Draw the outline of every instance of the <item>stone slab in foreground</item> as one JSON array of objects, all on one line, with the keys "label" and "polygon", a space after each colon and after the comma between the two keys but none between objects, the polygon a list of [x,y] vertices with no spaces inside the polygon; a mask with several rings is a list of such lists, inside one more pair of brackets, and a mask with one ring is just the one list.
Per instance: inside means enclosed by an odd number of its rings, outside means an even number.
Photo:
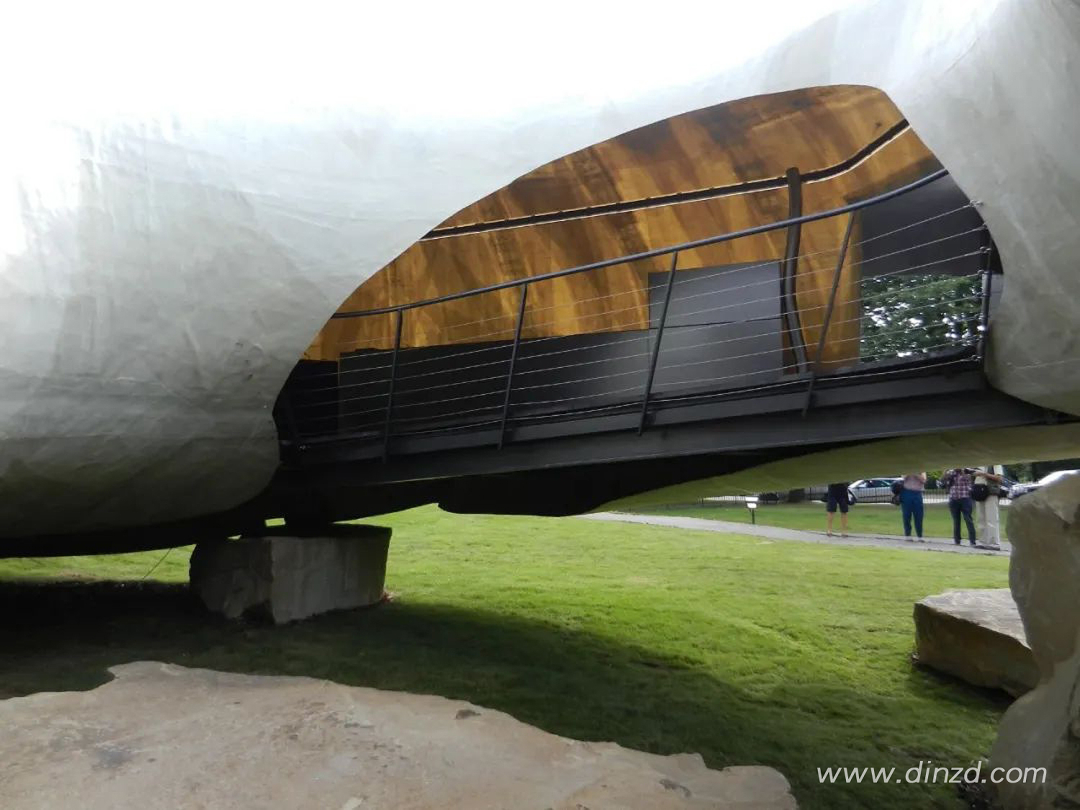
[{"label": "stone slab in foreground", "polygon": [[1014,550],[1010,564],[1010,588],[1024,621],[1028,640],[1041,673],[1037,687],[1013,703],[1003,717],[990,758],[992,766],[1003,768],[1045,768],[1046,779],[997,787],[997,799],[1004,810],[1056,810],[1080,807],[1080,586],[1080,476],[1070,476],[1017,500],[1010,509],[1008,532]]},{"label": "stone slab in foreground", "polygon": [[190,578],[192,588],[209,610],[233,619],[252,612],[266,615],[278,623],[284,623],[331,611],[373,605],[382,599],[391,528],[362,524],[332,525],[311,536],[297,536],[286,529],[270,530],[263,536],[199,543],[191,557]]},{"label": "stone slab in foreground", "polygon": [[115,680],[90,692],[44,693],[0,702],[0,806],[8,810],[69,807],[110,810],[195,807],[235,810],[262,807],[343,810],[443,810],[447,808],[550,810],[790,810],[797,807],[784,777],[769,767],[741,767],[710,771],[696,753],[665,757],[633,751],[610,743],[584,743],[556,736],[519,722],[503,713],[444,698],[353,687],[305,678],[236,675],[141,661],[113,668]]},{"label": "stone slab in foreground", "polygon": [[914,609],[917,658],[921,664],[960,678],[977,686],[1002,689],[1017,697],[1034,688],[1038,682],[1039,672],[1032,652],[1027,643],[1020,615],[1009,589],[985,589],[952,591],[928,597],[916,603]]}]

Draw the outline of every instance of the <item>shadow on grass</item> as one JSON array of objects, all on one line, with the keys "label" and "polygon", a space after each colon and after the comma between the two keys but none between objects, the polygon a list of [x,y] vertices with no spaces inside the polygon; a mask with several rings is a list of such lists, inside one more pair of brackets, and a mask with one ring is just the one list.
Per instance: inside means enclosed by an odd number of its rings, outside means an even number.
[{"label": "shadow on grass", "polygon": [[384,689],[437,694],[499,709],[552,732],[585,739],[610,739],[616,730],[632,735],[635,747],[666,753],[703,747],[687,739],[689,716],[699,735],[743,735],[753,717],[734,709],[745,701],[734,688],[648,650],[573,629],[489,612],[395,602],[368,609],[338,612],[279,627],[259,621],[227,621],[206,612],[185,585],[150,582],[0,581],[0,608],[10,620],[0,633],[5,654],[0,673],[0,696],[9,697],[35,692],[91,689],[109,680],[108,666],[135,660],[160,660],[184,665],[258,674],[306,676]]},{"label": "shadow on grass", "polygon": [[[624,642],[546,622],[488,612],[397,602],[371,609],[341,612],[282,627],[250,622],[229,622],[208,614],[184,585],[149,582],[0,581],[0,609],[9,620],[0,631],[4,654],[0,672],[0,698],[36,692],[90,689],[108,680],[107,666],[138,660],[160,660],[187,666],[248,673],[316,677],[346,684],[446,696],[499,710],[548,731],[577,739],[614,741],[628,747],[664,754],[692,751],[701,753],[710,767],[762,764],[778,767],[792,782],[802,807],[863,807],[870,797],[863,785],[818,785],[815,765],[867,764],[867,723],[876,716],[867,696],[835,685],[824,690],[793,683],[767,696],[753,695],[691,665]],[[906,791],[885,802],[893,786],[873,786],[874,807],[905,807],[913,798],[922,806],[954,807],[951,796],[937,788],[932,796]]]}]

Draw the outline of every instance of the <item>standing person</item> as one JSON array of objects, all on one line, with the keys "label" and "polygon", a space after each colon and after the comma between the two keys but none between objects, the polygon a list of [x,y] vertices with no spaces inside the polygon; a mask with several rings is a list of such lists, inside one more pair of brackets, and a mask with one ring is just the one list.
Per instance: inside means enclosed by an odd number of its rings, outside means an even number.
[{"label": "standing person", "polygon": [[841,536],[846,538],[848,530],[848,513],[850,505],[849,494],[850,482],[828,484],[826,503],[827,515],[827,536],[833,536],[833,524],[835,512],[839,509],[841,516]]},{"label": "standing person", "polygon": [[1001,485],[1004,481],[1003,470],[1000,466],[991,465],[984,468],[976,469],[976,479],[983,478],[996,484],[989,487],[986,499],[975,503],[975,510],[978,535],[982,538],[981,543],[983,547],[994,549],[1000,549],[999,500],[1001,493]]},{"label": "standing person", "polygon": [[905,538],[910,542],[914,542],[911,536],[913,520],[916,534],[919,542],[925,542],[923,535],[924,506],[923,493],[927,477],[925,472],[906,474],[903,478],[903,488],[900,494],[900,503],[902,510],[902,518]]},{"label": "standing person", "polygon": [[970,468],[956,468],[948,470],[944,475],[942,482],[947,491],[948,497],[948,504],[953,524],[953,537],[955,545],[961,545],[961,539],[960,518],[964,518],[967,528],[969,542],[971,546],[976,546],[976,539],[975,528],[972,516],[973,502],[971,495],[971,490],[974,480],[974,470]]}]

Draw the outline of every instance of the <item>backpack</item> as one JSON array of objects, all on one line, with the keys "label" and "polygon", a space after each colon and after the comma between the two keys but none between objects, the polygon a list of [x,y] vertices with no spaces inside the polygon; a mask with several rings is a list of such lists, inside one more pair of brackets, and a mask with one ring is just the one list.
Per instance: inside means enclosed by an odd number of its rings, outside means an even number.
[{"label": "backpack", "polygon": [[893,482],[890,486],[891,491],[894,496],[899,496],[903,491],[904,487],[904,483],[902,479]]}]

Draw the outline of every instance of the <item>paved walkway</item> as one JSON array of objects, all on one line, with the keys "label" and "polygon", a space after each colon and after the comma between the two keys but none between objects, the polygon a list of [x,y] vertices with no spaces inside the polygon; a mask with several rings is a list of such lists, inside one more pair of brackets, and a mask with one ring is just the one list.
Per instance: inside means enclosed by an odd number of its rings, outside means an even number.
[{"label": "paved walkway", "polygon": [[850,534],[846,539],[838,535],[828,536],[823,532],[799,530],[727,521],[686,517],[604,512],[585,515],[581,518],[611,522],[624,522],[667,527],[748,535],[777,540],[786,540],[835,545],[890,548],[999,556],[1009,556],[1009,546],[1006,542],[1000,550],[978,547],[972,548],[966,542],[958,547],[950,539],[926,538],[926,542],[909,542],[901,536],[885,535]]}]

